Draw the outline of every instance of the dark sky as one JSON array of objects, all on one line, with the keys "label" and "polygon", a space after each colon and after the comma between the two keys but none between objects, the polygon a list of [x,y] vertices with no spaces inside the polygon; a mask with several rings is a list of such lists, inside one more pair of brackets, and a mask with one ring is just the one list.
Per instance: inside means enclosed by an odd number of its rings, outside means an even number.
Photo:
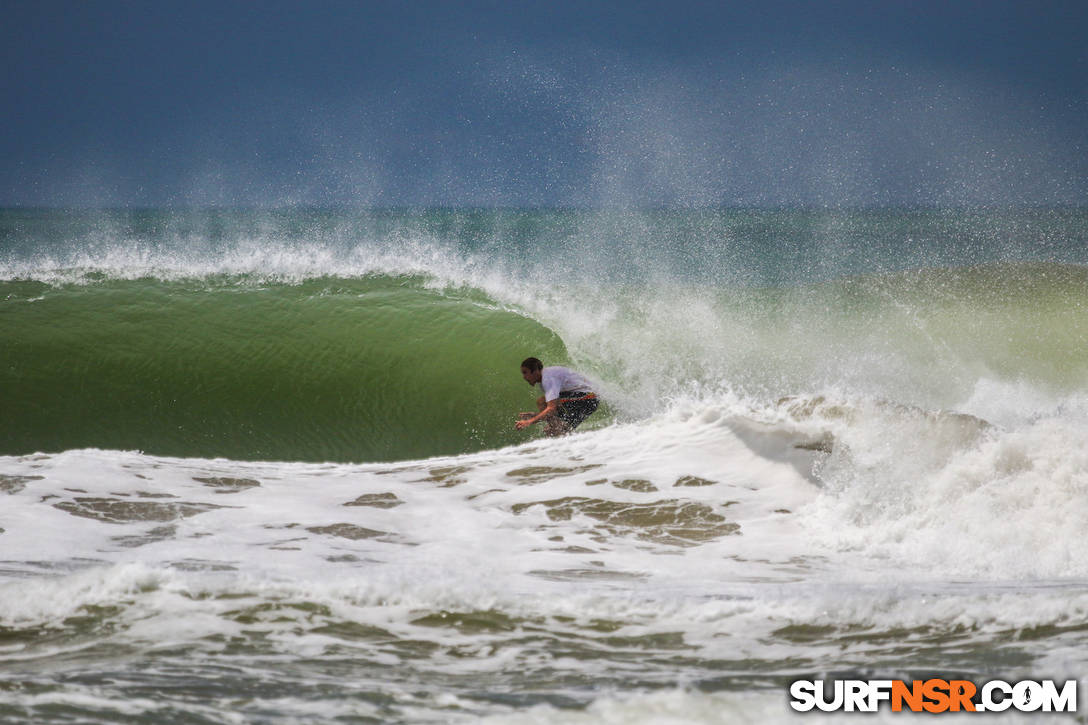
[{"label": "dark sky", "polygon": [[908,0],[689,2],[432,2],[234,1],[0,0],[1,91],[0,205],[470,205],[475,206],[1088,204],[1088,1]]}]

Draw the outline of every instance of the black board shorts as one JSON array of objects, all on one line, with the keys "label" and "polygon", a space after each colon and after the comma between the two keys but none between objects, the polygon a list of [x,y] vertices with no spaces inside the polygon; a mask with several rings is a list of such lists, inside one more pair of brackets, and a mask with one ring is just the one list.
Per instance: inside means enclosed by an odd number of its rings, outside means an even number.
[{"label": "black board shorts", "polygon": [[596,394],[578,391],[560,391],[559,396],[559,404],[556,416],[566,423],[569,430],[573,430],[598,408],[599,402]]}]

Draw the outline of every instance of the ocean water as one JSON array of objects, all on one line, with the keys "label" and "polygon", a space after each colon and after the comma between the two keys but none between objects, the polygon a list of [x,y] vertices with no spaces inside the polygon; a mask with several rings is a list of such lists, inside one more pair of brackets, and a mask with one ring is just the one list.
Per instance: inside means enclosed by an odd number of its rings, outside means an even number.
[{"label": "ocean water", "polygon": [[[887,210],[303,210],[5,210],[0,215],[0,716],[3,722],[222,722],[757,723],[794,721],[786,690],[793,679],[845,678],[1088,679],[1088,211],[1064,209]],[[537,394],[522,382],[517,365],[528,355],[575,367],[597,381],[605,405],[574,434],[558,440],[512,429]]]}]

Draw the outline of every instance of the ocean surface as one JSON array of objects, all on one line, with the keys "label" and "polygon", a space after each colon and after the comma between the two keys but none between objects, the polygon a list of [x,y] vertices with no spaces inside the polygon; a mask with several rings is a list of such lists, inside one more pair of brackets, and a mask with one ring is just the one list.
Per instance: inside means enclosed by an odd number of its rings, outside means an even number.
[{"label": "ocean surface", "polygon": [[[798,678],[1078,679],[1088,701],[1088,211],[1073,209],[871,210],[18,210],[0,210],[0,721],[7,723],[745,723],[804,721],[788,707],[788,684]],[[529,355],[575,368],[596,381],[605,404],[574,434],[558,440],[512,426],[536,398],[517,367]],[[1039,713],[996,720],[1051,721]],[[872,722],[912,719],[885,711]]]}]

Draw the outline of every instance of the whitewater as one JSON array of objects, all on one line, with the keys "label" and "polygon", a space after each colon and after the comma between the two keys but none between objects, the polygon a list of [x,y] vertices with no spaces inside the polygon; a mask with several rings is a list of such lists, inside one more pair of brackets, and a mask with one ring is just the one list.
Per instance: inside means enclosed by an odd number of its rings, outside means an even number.
[{"label": "whitewater", "polygon": [[[1088,264],[1088,214],[1081,210],[294,210],[0,210],[0,718],[7,722],[212,722],[765,723],[805,719],[788,707],[788,683],[798,679],[1088,679]],[[575,434],[554,440],[514,431],[513,421],[539,395],[521,380],[517,364],[528,355],[579,369],[597,382],[605,404]]]}]

